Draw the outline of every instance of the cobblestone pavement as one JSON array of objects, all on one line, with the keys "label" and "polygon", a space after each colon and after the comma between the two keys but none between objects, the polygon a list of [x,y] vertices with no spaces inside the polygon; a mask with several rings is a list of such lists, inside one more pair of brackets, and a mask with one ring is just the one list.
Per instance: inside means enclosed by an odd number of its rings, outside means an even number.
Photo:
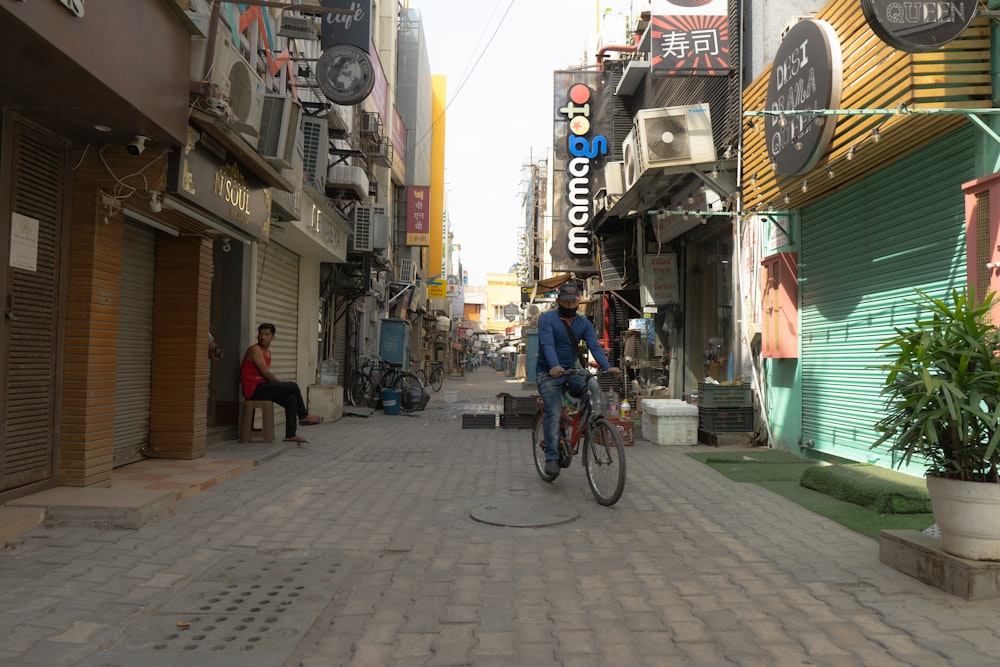
[{"label": "cobblestone pavement", "polygon": [[[312,441],[179,503],[173,514],[132,531],[61,525],[33,528],[0,553],[0,665],[21,667],[200,666],[468,665],[889,666],[997,666],[1000,601],[968,602],[939,591],[878,563],[878,544],[753,485],[736,483],[684,455],[690,448],[658,447],[642,440],[628,450],[628,481],[622,501],[608,509],[594,502],[578,460],[552,484],[541,482],[531,465],[528,430],[461,428],[465,412],[500,412],[499,392],[529,393],[486,368],[445,382],[445,391],[458,391],[456,404],[435,393],[427,410],[410,416],[351,417],[303,430]],[[478,522],[471,515],[498,508],[567,518],[541,528],[509,528]]]}]

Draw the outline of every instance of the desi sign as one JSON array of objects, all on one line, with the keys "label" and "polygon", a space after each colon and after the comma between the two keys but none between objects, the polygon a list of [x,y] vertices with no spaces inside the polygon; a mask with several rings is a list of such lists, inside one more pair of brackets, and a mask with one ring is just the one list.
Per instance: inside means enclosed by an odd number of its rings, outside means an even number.
[{"label": "desi sign", "polygon": [[[839,40],[832,26],[823,20],[804,20],[797,23],[789,30],[778,49],[773,62],[766,95],[766,111],[791,111],[835,109],[840,105],[842,81],[842,55]],[[775,115],[766,117],[767,150],[778,174],[789,175],[805,173],[817,163],[828,147],[836,126],[836,116],[810,115]]]},{"label": "desi sign", "polygon": [[406,246],[430,246],[430,233],[428,216],[430,201],[430,188],[426,186],[408,186],[407,191],[406,222]]}]

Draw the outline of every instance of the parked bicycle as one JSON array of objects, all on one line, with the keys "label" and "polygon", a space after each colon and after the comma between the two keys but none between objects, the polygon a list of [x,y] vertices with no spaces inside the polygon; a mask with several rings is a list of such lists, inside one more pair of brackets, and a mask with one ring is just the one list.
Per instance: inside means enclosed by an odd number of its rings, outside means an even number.
[{"label": "parked bicycle", "polygon": [[383,389],[391,388],[400,390],[400,410],[407,413],[420,408],[421,399],[423,392],[423,385],[415,374],[403,371],[401,364],[389,362],[379,358],[365,358],[347,386],[347,400],[354,407],[375,407]]},{"label": "parked bicycle", "polygon": [[[568,383],[563,386],[564,399],[560,425],[559,453],[561,457],[570,459],[577,454],[582,443],[583,449],[583,464],[590,488],[598,503],[609,506],[617,502],[623,493],[626,479],[626,459],[623,439],[617,427],[604,416],[595,412],[589,389],[584,390],[581,397],[573,397]],[[537,397],[538,408],[532,428],[532,450],[536,471],[543,481],[550,482],[555,478],[545,473],[544,408],[542,397]],[[589,386],[595,375],[583,369],[569,371],[586,378]],[[573,404],[574,408],[570,408],[567,403]]]},{"label": "parked bicycle", "polygon": [[430,386],[436,392],[440,391],[443,385],[443,365],[439,362],[431,362],[432,368],[429,377],[426,369],[422,367],[414,372],[420,380],[423,386]]}]

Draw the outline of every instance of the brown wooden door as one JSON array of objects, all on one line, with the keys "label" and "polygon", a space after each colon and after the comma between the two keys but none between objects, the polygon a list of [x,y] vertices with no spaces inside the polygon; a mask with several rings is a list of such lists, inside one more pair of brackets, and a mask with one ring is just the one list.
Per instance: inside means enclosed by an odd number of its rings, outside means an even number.
[{"label": "brown wooden door", "polygon": [[53,480],[57,437],[57,385],[61,251],[68,168],[68,147],[62,140],[18,117],[7,113],[0,134],[0,240],[0,289],[4,310],[0,323],[0,450],[0,492]]}]

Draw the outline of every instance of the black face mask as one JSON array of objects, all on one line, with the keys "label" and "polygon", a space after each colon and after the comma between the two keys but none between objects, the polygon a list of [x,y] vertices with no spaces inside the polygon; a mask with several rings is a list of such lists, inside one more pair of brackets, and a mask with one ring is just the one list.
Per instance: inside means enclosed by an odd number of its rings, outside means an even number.
[{"label": "black face mask", "polygon": [[560,317],[570,318],[576,315],[578,307],[572,308],[568,308],[558,304],[558,310]]}]

